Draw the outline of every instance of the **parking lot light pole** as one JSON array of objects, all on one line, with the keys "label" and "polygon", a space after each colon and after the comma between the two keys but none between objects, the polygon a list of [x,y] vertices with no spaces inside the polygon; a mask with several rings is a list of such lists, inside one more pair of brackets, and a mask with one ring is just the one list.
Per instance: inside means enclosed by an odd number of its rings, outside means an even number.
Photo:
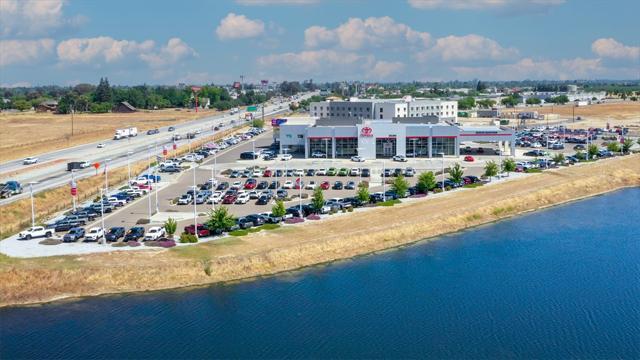
[{"label": "parking lot light pole", "polygon": [[108,172],[108,162],[112,160],[109,158],[107,159],[105,159],[105,195],[108,195],[109,191]]},{"label": "parking lot light pole", "polygon": [[159,184],[157,172],[157,167],[155,167],[154,170],[154,180],[153,182],[155,186],[155,201],[156,213],[159,213],[159,209],[158,190],[158,182]]},{"label": "parking lot light pole", "polygon": [[[359,187],[362,182],[362,176],[361,171],[362,173],[362,169],[360,166],[358,169],[359,177],[359,181],[358,185]],[[359,147],[357,148],[358,154],[358,156],[361,157],[360,155],[360,151],[366,149],[363,147]]]},{"label": "parking lot light pole", "polygon": [[131,177],[131,173],[130,160],[130,156],[133,152],[132,151],[128,151],[127,154],[127,160],[128,178],[128,184],[130,187]]},{"label": "parking lot light pole", "polygon": [[303,180],[304,170],[303,173],[298,179],[299,181],[298,185],[299,187],[299,205],[300,217],[303,218],[304,216],[302,210],[302,196]]},{"label": "parking lot light pole", "polygon": [[[75,187],[75,175],[74,175],[76,170],[72,168],[71,173],[71,184],[72,188]],[[76,196],[74,195],[72,195],[73,207],[73,211],[76,212],[76,207],[77,209],[76,202]]]},{"label": "parking lot light pole", "polygon": [[104,206],[103,191],[102,189],[98,189],[100,190],[101,206],[101,226],[103,233],[103,244],[106,244],[106,238],[104,235],[105,228],[104,217]]},{"label": "parking lot light pole", "polygon": [[385,173],[386,171],[385,160],[383,160],[383,170],[381,175],[383,188],[383,202],[386,201],[386,182]]},{"label": "parking lot light pole", "polygon": [[[150,189],[149,188],[148,197],[148,207],[149,221],[151,221],[152,214],[151,205],[151,200],[152,194]],[[150,172],[151,162],[151,146],[149,146],[148,149],[148,169],[147,174],[151,173]]]},{"label": "parking lot light pole", "polygon": [[444,193],[445,188],[444,183],[445,178],[444,173],[444,154],[445,153],[441,152],[437,154],[441,156],[442,170],[442,192]]},{"label": "parking lot light pole", "polygon": [[35,210],[33,192],[33,184],[35,184],[38,182],[29,182],[30,190],[31,211],[32,225],[33,228],[35,225]]},{"label": "parking lot light pole", "polygon": [[194,214],[194,232],[196,239],[198,239],[197,220],[197,212],[196,191],[196,166],[194,166],[193,169],[193,194]]}]

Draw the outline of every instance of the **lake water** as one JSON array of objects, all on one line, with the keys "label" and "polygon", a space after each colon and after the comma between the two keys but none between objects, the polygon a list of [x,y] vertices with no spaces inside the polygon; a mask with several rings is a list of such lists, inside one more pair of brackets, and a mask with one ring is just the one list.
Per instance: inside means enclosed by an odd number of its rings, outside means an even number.
[{"label": "lake water", "polygon": [[293,273],[249,282],[186,290],[98,297],[85,300],[0,310],[0,358],[199,358],[206,357],[229,358],[346,358],[640,358],[640,190],[636,187],[444,237],[440,240]]}]

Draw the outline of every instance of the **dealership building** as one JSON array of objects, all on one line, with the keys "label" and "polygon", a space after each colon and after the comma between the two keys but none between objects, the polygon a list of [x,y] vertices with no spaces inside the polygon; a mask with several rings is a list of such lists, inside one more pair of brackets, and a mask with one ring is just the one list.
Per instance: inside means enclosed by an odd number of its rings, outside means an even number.
[{"label": "dealership building", "polygon": [[[281,152],[295,153],[310,157],[315,153],[327,154],[331,158],[348,158],[355,155],[359,155],[366,159],[389,158],[399,154],[409,157],[436,157],[442,154],[446,156],[460,156],[460,147],[469,142],[489,142],[498,144],[498,148],[515,156],[515,132],[511,128],[499,126],[461,126],[455,124],[455,116],[446,115],[448,102],[427,106],[444,106],[444,114],[433,114],[411,113],[411,103],[407,102],[408,114],[404,111],[396,112],[389,111],[391,118],[385,118],[387,111],[386,103],[399,104],[399,100],[386,100],[382,101],[351,101],[312,103],[310,107],[311,116],[317,112],[319,116],[301,117],[293,117],[280,120],[274,135],[279,142]],[[343,107],[352,114],[346,115],[335,110]],[[379,113],[374,109],[384,108],[382,120]],[[364,113],[362,116],[354,115]]]}]

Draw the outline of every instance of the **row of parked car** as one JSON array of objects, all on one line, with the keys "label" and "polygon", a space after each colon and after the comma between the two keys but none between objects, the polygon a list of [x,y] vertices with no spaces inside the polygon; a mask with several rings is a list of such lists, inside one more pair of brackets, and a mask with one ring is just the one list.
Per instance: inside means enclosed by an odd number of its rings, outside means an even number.
[{"label": "row of parked car", "polygon": [[254,168],[230,170],[227,171],[230,178],[248,178],[271,177],[298,177],[305,176],[309,177],[314,176],[354,176],[369,177],[371,172],[369,168],[341,168],[329,167],[331,168],[307,169],[297,169],[293,168],[289,169],[274,169],[276,170]]}]

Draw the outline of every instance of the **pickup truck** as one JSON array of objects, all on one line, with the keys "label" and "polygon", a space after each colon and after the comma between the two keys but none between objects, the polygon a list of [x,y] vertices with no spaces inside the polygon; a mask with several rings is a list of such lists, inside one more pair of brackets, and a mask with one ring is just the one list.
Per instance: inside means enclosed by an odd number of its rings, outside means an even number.
[{"label": "pickup truck", "polygon": [[23,190],[22,187],[19,182],[15,181],[7,181],[6,183],[2,184],[0,184],[0,198],[8,198],[14,195],[20,194]]},{"label": "pickup truck", "polygon": [[19,239],[22,239],[29,240],[33,238],[42,237],[49,237],[53,234],[51,229],[46,229],[45,227],[41,226],[34,226],[18,234]]},{"label": "pickup truck", "polygon": [[116,207],[118,207],[126,205],[127,201],[123,199],[119,199],[116,197],[112,196],[107,199],[108,203]]},{"label": "pickup truck", "polygon": [[164,236],[165,232],[164,228],[160,227],[151,227],[144,235],[144,240],[147,241],[152,240],[156,240]]}]

